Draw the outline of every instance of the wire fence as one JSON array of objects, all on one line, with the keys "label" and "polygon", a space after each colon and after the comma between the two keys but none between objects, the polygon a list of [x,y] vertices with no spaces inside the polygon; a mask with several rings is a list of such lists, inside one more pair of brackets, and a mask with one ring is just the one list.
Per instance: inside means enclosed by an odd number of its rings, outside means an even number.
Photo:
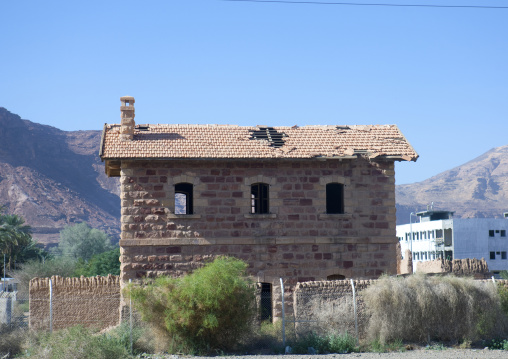
[{"label": "wire fence", "polygon": [[0,294],[0,335],[5,331],[15,329],[27,329],[29,325],[29,301],[28,294],[20,293],[16,291],[10,292],[2,291]]}]

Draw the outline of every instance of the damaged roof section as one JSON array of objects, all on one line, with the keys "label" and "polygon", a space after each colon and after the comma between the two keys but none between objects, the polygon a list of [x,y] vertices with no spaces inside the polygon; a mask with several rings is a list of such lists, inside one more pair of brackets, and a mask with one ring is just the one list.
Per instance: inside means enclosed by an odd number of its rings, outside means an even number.
[{"label": "damaged roof section", "polygon": [[209,159],[282,158],[293,159],[316,158],[348,158],[365,157],[370,159],[416,161],[418,154],[402,134],[396,125],[313,126],[274,127],[264,126],[253,127],[229,125],[150,125],[136,126],[131,140],[124,141],[120,139],[121,126],[117,125],[105,125],[100,155],[103,160],[154,159]]},{"label": "damaged roof section", "polygon": [[279,132],[272,127],[257,126],[259,127],[255,130],[250,131],[251,133],[251,139],[258,140],[266,140],[269,142],[270,146],[278,148],[284,146],[284,142],[283,138],[288,136],[283,132]]}]

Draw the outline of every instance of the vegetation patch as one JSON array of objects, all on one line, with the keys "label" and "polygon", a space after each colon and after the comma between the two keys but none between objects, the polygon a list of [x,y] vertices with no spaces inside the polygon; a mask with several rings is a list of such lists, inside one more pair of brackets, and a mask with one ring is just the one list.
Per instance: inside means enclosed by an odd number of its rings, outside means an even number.
[{"label": "vegetation patch", "polygon": [[466,338],[473,341],[507,335],[507,319],[502,310],[497,288],[490,282],[482,282],[467,278],[460,278],[452,276],[439,277],[435,276],[413,275],[405,278],[383,277],[374,284],[363,291],[363,297],[370,315],[368,334],[371,340],[378,340],[383,343],[399,340],[418,343],[435,341],[440,342],[461,342]]},{"label": "vegetation patch", "polygon": [[252,322],[255,312],[254,287],[246,275],[247,263],[231,257],[219,257],[214,261],[186,276],[178,278],[162,277],[146,282],[141,286],[132,285],[127,288],[126,296],[131,296],[134,306],[145,320],[167,334],[168,346],[167,350],[174,352],[181,352],[193,354],[232,350],[237,344],[247,337],[252,328]]}]

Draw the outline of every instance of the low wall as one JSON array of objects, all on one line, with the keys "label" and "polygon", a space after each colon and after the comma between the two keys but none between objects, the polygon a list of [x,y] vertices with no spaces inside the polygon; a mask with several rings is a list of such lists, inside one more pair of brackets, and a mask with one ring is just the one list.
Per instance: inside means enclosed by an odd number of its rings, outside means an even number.
[{"label": "low wall", "polygon": [[417,272],[430,273],[451,273],[458,276],[474,276],[482,279],[485,275],[489,275],[489,270],[485,259],[465,258],[467,259],[456,259],[452,260],[438,259],[432,261],[418,262],[416,270]]},{"label": "low wall", "polygon": [[[328,330],[332,328],[342,332],[355,333],[355,327],[353,293],[351,284],[351,280],[336,280],[332,281],[318,281],[298,283],[295,288],[293,296],[293,307],[297,334],[302,334],[309,331],[319,332]],[[353,280],[355,286],[357,307],[359,330],[360,337],[362,337],[367,323],[366,318],[366,310],[364,302],[361,295],[361,291],[377,281],[375,280]]]},{"label": "low wall", "polygon": [[[52,309],[52,329],[61,329],[79,324],[89,327],[102,329],[119,324],[120,317],[120,281],[119,276],[108,275],[107,277],[67,278],[56,276],[49,278],[35,278],[31,280],[29,292],[30,298],[30,328],[37,329],[50,329],[50,305]],[[52,300],[50,304],[50,278],[52,287]]]}]

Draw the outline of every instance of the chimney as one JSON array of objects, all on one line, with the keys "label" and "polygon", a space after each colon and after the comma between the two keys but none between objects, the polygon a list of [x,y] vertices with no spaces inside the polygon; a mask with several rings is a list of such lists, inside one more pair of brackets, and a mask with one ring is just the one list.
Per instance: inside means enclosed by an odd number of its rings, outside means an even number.
[{"label": "chimney", "polygon": [[125,141],[134,139],[133,138],[135,123],[134,119],[135,115],[135,110],[134,105],[135,101],[133,97],[129,96],[124,96],[120,98],[121,102],[121,108],[120,106],[121,114],[121,121],[120,140]]}]

